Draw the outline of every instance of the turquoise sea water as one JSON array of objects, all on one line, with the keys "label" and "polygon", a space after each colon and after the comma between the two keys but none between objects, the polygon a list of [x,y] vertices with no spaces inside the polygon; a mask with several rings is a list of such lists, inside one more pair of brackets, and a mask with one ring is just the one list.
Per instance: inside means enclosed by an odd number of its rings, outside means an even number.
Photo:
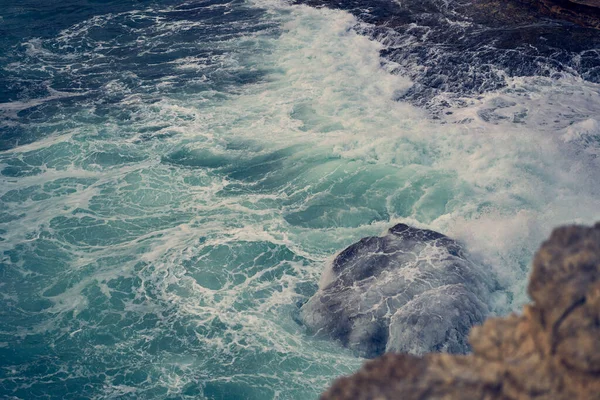
[{"label": "turquoise sea water", "polygon": [[127,1],[0,2],[0,250],[0,398],[313,399],[337,376],[355,371],[363,361],[335,343],[309,337],[297,320],[298,306],[316,291],[323,268],[338,251],[362,237],[380,233],[397,221],[434,229],[463,241],[505,288],[490,305],[497,314],[514,310],[526,301],[525,284],[531,254],[554,225],[567,222],[588,223],[600,217],[598,190],[599,86],[574,76],[509,78],[507,88],[466,100],[467,105],[438,120],[424,110],[395,100],[413,85],[397,65],[380,59],[379,52],[387,45],[357,34],[360,23],[346,12],[289,5],[278,1]]}]

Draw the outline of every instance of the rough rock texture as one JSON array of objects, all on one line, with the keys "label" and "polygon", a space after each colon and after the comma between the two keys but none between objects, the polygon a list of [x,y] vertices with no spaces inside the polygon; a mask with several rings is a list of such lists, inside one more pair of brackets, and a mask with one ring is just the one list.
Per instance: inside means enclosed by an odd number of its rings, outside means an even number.
[{"label": "rough rock texture", "polygon": [[488,312],[487,302],[492,286],[492,282],[485,269],[469,260],[457,242],[437,232],[419,229],[400,224],[390,229],[386,236],[364,238],[340,253],[333,263],[330,270],[325,272],[323,287],[301,308],[300,316],[305,325],[315,333],[333,338],[367,358],[391,351],[420,354],[432,351],[443,351],[451,353],[465,353],[470,350],[467,340],[468,332],[473,325],[482,323]]},{"label": "rough rock texture", "polygon": [[573,3],[576,3],[586,5],[592,7],[600,8],[600,0],[569,0]]},{"label": "rough rock texture", "polygon": [[470,338],[474,354],[467,356],[455,356],[447,354],[430,354],[421,358],[404,354],[388,354],[365,365],[362,370],[350,377],[340,379],[323,395],[321,399],[379,399],[423,400],[428,399],[488,399],[589,400],[600,399],[600,223],[593,228],[574,226],[556,229],[536,254],[528,291],[534,303],[525,307],[522,315],[487,320],[484,325],[473,329]]},{"label": "rough rock texture", "polygon": [[538,6],[541,11],[548,15],[555,16],[578,24],[584,26],[600,29],[600,0],[519,0],[525,3],[529,3]]}]

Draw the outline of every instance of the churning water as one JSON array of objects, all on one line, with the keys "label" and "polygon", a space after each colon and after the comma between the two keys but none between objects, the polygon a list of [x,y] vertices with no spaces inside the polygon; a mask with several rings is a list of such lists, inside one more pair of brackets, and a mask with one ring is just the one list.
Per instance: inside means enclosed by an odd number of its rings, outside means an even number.
[{"label": "churning water", "polygon": [[[362,237],[380,233],[398,221],[433,229],[462,241],[494,274],[504,290],[493,298],[492,310],[503,315],[526,302],[525,285],[531,255],[553,226],[567,222],[589,223],[600,217],[600,86],[591,78],[590,48],[579,52],[579,66],[552,74],[504,74],[501,66],[487,65],[504,83],[481,91],[423,93],[429,104],[446,104],[440,113],[417,105],[415,87],[428,69],[418,59],[400,63],[398,54],[415,50],[415,41],[404,35],[373,35],[373,27],[344,11],[313,8],[271,0],[223,1],[92,2],[77,0],[59,2],[0,0],[0,329],[0,398],[314,399],[334,377],[355,371],[363,361],[337,344],[308,336],[297,320],[298,307],[316,291],[322,270],[335,253]],[[380,53],[393,48],[396,57],[380,58]]]}]

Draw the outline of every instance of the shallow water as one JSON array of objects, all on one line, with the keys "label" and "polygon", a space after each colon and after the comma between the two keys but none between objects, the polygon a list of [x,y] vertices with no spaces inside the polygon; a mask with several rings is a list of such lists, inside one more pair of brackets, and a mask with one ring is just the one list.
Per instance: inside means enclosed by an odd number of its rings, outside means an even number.
[{"label": "shallow water", "polygon": [[379,57],[393,43],[395,51],[402,51],[399,42],[359,35],[374,28],[346,12],[267,1],[250,1],[70,2],[44,7],[34,1],[0,8],[0,28],[7,39],[0,46],[0,346],[0,398],[115,398],[314,399],[333,378],[356,370],[363,361],[334,343],[311,338],[297,322],[298,306],[315,292],[322,271],[334,254],[365,235],[379,234],[397,221],[437,230],[460,240],[493,273],[503,290],[494,296],[491,308],[502,315],[525,303],[525,282],[532,253],[553,226],[568,222],[588,223],[600,217],[598,173],[600,86],[577,71],[553,76],[506,74],[503,85],[480,93],[460,92],[437,116],[405,96],[419,79],[413,67]]}]

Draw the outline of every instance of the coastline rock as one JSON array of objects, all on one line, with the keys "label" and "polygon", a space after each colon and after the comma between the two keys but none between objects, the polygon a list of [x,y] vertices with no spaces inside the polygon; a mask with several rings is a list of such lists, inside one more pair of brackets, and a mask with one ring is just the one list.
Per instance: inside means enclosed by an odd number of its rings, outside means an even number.
[{"label": "coastline rock", "polygon": [[570,2],[585,5],[592,7],[600,8],[600,0],[570,0]]},{"label": "coastline rock", "polygon": [[600,29],[600,0],[518,0],[535,6],[546,15],[557,17],[584,26]]},{"label": "coastline rock", "polygon": [[365,357],[373,357],[389,351],[421,354],[433,351],[442,351],[450,353],[467,353],[470,349],[467,339],[468,332],[473,325],[482,323],[488,313],[487,301],[494,284],[483,268],[469,260],[457,242],[437,232],[415,228],[400,224],[390,229],[385,236],[364,238],[341,252],[332,263],[330,270],[325,272],[320,289],[301,309],[300,318],[313,333],[335,339]]},{"label": "coastline rock", "polygon": [[490,399],[589,400],[600,399],[600,223],[593,228],[578,226],[557,228],[536,254],[528,290],[533,303],[524,307],[523,314],[487,320],[483,326],[474,328],[469,336],[474,353],[466,357],[444,354],[430,354],[420,358],[405,354],[389,354],[369,362],[355,375],[340,379],[322,396],[322,400],[401,399],[405,400],[420,399]]}]

